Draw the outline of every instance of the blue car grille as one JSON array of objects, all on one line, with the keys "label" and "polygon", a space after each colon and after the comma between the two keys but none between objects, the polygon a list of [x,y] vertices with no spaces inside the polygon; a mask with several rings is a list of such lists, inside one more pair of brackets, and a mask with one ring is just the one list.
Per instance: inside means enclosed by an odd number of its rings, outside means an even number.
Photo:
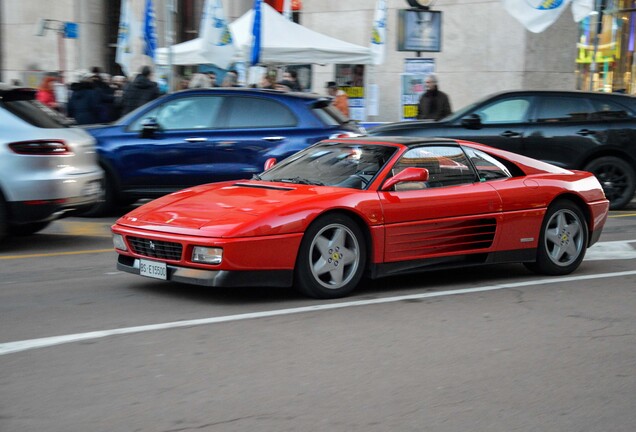
[{"label": "blue car grille", "polygon": [[135,237],[128,237],[128,241],[134,253],[144,256],[155,258],[170,260],[175,260],[177,261],[181,259],[182,251],[183,247],[180,243],[168,242]]}]

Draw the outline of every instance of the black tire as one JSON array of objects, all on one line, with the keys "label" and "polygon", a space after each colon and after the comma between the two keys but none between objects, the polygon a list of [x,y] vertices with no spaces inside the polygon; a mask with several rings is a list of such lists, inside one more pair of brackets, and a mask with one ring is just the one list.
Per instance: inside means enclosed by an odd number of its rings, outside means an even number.
[{"label": "black tire", "polygon": [[47,221],[43,222],[37,222],[25,224],[17,225],[12,225],[10,229],[10,234],[17,236],[27,236],[35,233],[40,231],[44,229],[50,225],[51,221]]},{"label": "black tire", "polygon": [[571,273],[578,268],[585,255],[588,242],[588,228],[586,220],[580,208],[572,202],[567,200],[558,200],[549,207],[542,224],[537,251],[536,263],[525,263],[526,267],[539,274],[552,275],[563,275]]},{"label": "black tire", "polygon": [[302,241],[296,263],[295,278],[296,287],[301,293],[314,298],[326,299],[343,297],[349,294],[359,283],[365,269],[367,253],[364,235],[359,226],[349,217],[345,215],[333,214],[324,216],[315,221],[306,231]]},{"label": "black tire", "polygon": [[604,190],[606,197],[610,202],[610,209],[614,210],[621,209],[628,205],[633,198],[636,188],[636,174],[634,168],[627,162],[617,157],[611,156],[605,156],[591,161],[583,170],[591,172],[596,176]]},{"label": "black tire", "polygon": [[81,213],[80,216],[85,217],[98,217],[108,215],[114,210],[116,202],[116,194],[114,188],[114,183],[112,178],[109,174],[105,174],[102,183],[102,195],[98,201],[91,207]]}]

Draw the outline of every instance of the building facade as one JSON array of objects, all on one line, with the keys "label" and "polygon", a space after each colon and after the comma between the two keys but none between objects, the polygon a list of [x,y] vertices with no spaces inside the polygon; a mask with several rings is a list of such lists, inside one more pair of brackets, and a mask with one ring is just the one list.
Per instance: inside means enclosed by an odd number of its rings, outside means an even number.
[{"label": "building facade", "polygon": [[[439,52],[418,52],[398,51],[398,11],[410,8],[406,0],[388,0],[386,61],[382,65],[365,67],[364,86],[364,119],[370,121],[394,121],[404,117],[402,79],[410,60],[419,59],[428,61],[438,75],[440,88],[449,94],[453,110],[486,95],[510,89],[584,89],[591,84],[595,90],[616,90],[618,86],[629,92],[636,89],[632,83],[633,42],[630,31],[634,30],[634,0],[609,0],[604,20],[618,18],[616,29],[601,35],[594,63],[589,50],[594,37],[593,24],[575,23],[568,11],[543,33],[535,34],[527,31],[503,9],[500,0],[439,0],[433,2],[432,9],[441,12],[441,43]],[[114,61],[119,17],[120,0],[28,0],[21,2],[0,0],[0,80],[4,82],[18,81],[36,87],[42,74],[58,70],[69,82],[80,72],[96,66],[111,74],[121,73]],[[294,17],[303,25],[318,32],[355,44],[369,46],[376,4],[376,0],[303,0]],[[197,37],[203,0],[174,0],[178,9],[173,25],[174,41],[179,42]],[[324,84],[349,65],[311,65],[311,92],[325,93]],[[223,0],[226,15],[230,22],[252,7],[253,0]],[[158,46],[166,46],[166,0],[154,0],[158,21]],[[67,21],[77,25],[76,37],[64,37],[60,30]],[[605,37],[615,48],[608,49]],[[611,55],[613,60],[600,62]]]}]

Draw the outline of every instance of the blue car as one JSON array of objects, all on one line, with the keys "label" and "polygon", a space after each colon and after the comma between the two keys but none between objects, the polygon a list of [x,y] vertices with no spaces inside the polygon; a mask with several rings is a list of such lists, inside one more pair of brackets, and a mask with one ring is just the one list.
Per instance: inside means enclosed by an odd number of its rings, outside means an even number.
[{"label": "blue car", "polygon": [[342,136],[354,136],[365,132],[331,106],[331,98],[317,95],[245,88],[216,88],[187,90],[169,94],[150,102],[109,125],[90,126],[85,128],[97,141],[99,162],[105,172],[103,200],[86,214],[93,216],[104,214],[119,204],[129,204],[141,198],[153,198],[195,185],[224,180],[251,178],[254,174],[262,172],[265,161],[270,158],[281,160],[323,139]]}]

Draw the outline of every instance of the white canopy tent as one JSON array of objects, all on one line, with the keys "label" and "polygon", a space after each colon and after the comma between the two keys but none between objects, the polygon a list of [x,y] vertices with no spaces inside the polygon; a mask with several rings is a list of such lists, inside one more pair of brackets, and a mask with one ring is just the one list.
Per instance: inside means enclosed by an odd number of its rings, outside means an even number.
[{"label": "white canopy tent", "polygon": [[[261,14],[261,64],[372,64],[372,49],[336,39],[314,31],[286,19],[269,5],[263,2]],[[172,46],[172,65],[215,64],[220,67],[227,68],[226,64],[218,64],[213,57],[204,50],[204,39],[199,38],[185,42]],[[251,9],[229,25],[237,52],[235,60],[248,62],[252,46],[252,29],[255,12]],[[163,65],[169,65],[168,51],[166,47],[157,49],[156,64]]]}]

